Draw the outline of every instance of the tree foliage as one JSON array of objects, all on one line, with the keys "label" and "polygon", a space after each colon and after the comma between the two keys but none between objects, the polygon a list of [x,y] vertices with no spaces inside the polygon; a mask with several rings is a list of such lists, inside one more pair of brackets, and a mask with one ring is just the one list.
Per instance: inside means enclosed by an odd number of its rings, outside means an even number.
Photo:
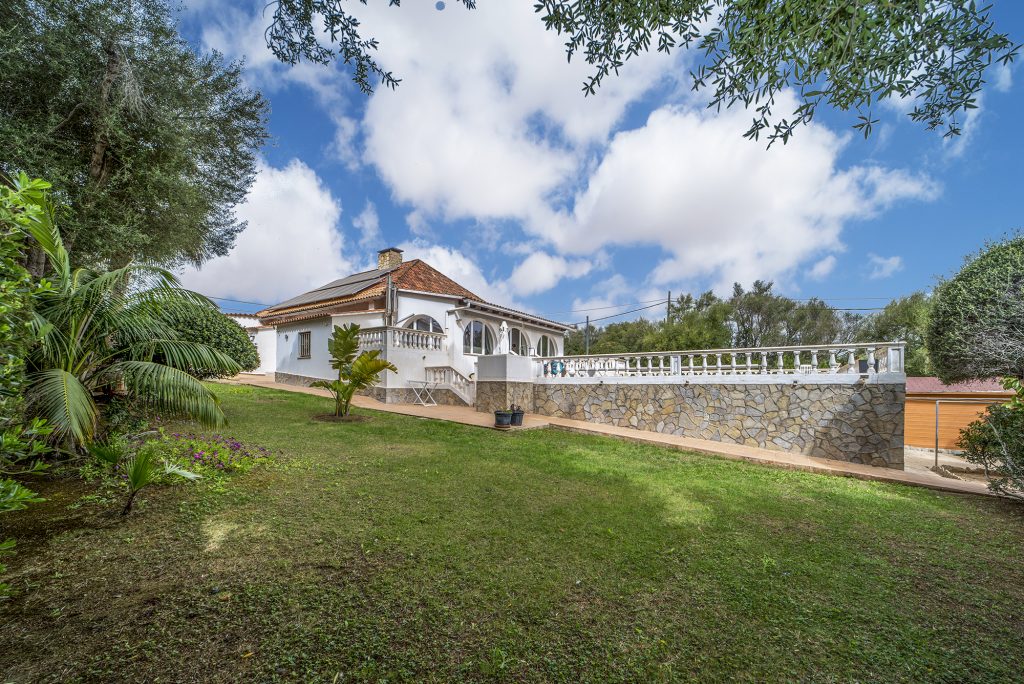
[{"label": "tree foliage", "polygon": [[205,345],[181,340],[164,319],[164,312],[177,307],[214,306],[202,296],[180,288],[174,275],[161,268],[132,264],[106,272],[73,267],[55,224],[53,207],[45,202],[25,229],[46,254],[53,286],[37,295],[32,323],[38,341],[28,350],[25,394],[28,413],[46,420],[52,426],[54,440],[78,450],[94,438],[99,415],[98,394],[124,392],[135,402],[174,415],[197,419],[208,425],[221,425],[225,420],[215,395],[187,371],[192,368],[210,368],[233,374],[239,367],[230,357]]},{"label": "tree foliage", "polygon": [[352,400],[356,393],[374,386],[379,380],[380,374],[387,371],[397,372],[397,368],[389,362],[379,357],[380,350],[359,351],[359,337],[360,327],[357,323],[344,326],[335,326],[328,342],[328,348],[331,355],[331,365],[338,373],[337,379],[332,381],[322,380],[314,382],[311,386],[329,390],[335,401],[335,416],[341,417],[349,415]]},{"label": "tree foliage", "polygon": [[[164,312],[165,321],[176,331],[178,339],[188,342],[201,344],[221,352],[235,361],[240,371],[251,371],[259,365],[260,361],[256,346],[250,339],[244,328],[224,314],[206,305],[194,306],[174,307]],[[204,379],[224,376],[223,370],[211,368],[193,368],[188,371],[197,378]]]},{"label": "tree foliage", "polygon": [[[0,171],[12,176],[17,169],[50,180],[61,201],[72,209],[62,222],[65,243],[77,265],[118,268],[133,260],[170,266],[186,262],[198,264],[212,256],[226,253],[244,226],[233,210],[244,198],[254,178],[257,150],[266,138],[264,98],[242,85],[239,64],[225,62],[219,54],[199,55],[177,34],[175,21],[164,0],[9,0],[0,6],[0,60],[5,66],[0,85]],[[39,250],[29,269],[40,276],[44,260]]]},{"label": "tree foliage", "polygon": [[983,465],[989,480],[989,488],[995,492],[1010,497],[1024,500],[1024,408],[996,405],[988,407],[982,417],[968,425],[961,433],[958,443],[968,461]]},{"label": "tree foliage", "polygon": [[[51,429],[42,421],[24,421],[22,395],[25,379],[25,355],[32,341],[31,315],[32,297],[46,287],[34,282],[22,264],[25,260],[24,229],[43,211],[42,204],[48,185],[41,181],[30,181],[22,175],[18,184],[11,186],[0,185],[0,513],[23,509],[30,503],[43,501],[36,493],[10,477],[39,471],[46,467],[42,459],[49,451],[44,442]],[[11,539],[0,539],[0,558],[14,553],[15,541]],[[0,597],[9,593],[9,585],[0,581]],[[6,570],[0,562],[0,575]]]},{"label": "tree foliage", "polygon": [[[695,298],[689,294],[680,295],[668,306],[667,320],[653,321],[645,319],[611,324],[603,328],[590,327],[590,353],[615,353],[744,347],[828,344],[848,340],[860,319],[842,315],[822,300],[815,299],[799,302],[773,292],[773,282],[756,281],[749,291],[735,283],[732,295],[727,301],[708,291]],[[585,347],[583,331],[574,331],[566,338],[566,354],[583,354]]]},{"label": "tree foliage", "polygon": [[[810,122],[821,104],[856,113],[855,128],[869,135],[875,122],[870,111],[882,99],[907,99],[915,103],[909,117],[931,129],[943,129],[947,135],[960,134],[959,115],[976,106],[985,70],[995,58],[1005,63],[1015,58],[1018,50],[1007,35],[997,32],[990,18],[990,8],[968,0],[793,0],[641,0],[611,3],[598,0],[538,0],[534,6],[546,28],[564,37],[567,56],[581,55],[595,70],[583,85],[584,93],[594,94],[606,77],[616,74],[628,60],[653,48],[662,53],[693,46],[700,55],[692,77],[694,90],[711,90],[710,106],[718,108],[741,104],[755,113],[747,137],[757,138],[765,131],[771,142],[788,140],[798,126]],[[360,34],[359,23],[344,0],[275,0],[271,23],[266,33],[267,44],[279,59],[293,64],[303,59],[324,63],[339,59],[352,68],[354,82],[366,93],[372,92],[371,77],[394,89],[400,79],[379,66],[373,56],[378,41]],[[781,118],[774,116],[775,101],[789,88],[798,94],[798,107]],[[476,0],[461,0],[471,10]]]},{"label": "tree foliage", "polygon": [[926,343],[926,338],[931,308],[931,299],[923,292],[915,292],[910,295],[892,300],[882,311],[865,317],[858,327],[856,337],[858,341],[868,342],[877,341],[906,341],[905,360],[905,370],[908,376],[929,376],[933,374]]},{"label": "tree foliage", "polygon": [[948,383],[1005,376],[1018,379],[1024,378],[1024,235],[986,246],[979,254],[969,258],[956,276],[939,284],[935,292],[932,312],[927,334],[927,344],[937,377]]}]

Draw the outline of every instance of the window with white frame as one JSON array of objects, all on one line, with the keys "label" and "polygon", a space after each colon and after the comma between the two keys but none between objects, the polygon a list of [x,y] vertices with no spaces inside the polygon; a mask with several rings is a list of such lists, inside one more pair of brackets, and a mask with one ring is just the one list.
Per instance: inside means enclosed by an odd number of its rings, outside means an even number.
[{"label": "window with white frame", "polygon": [[418,315],[408,322],[406,327],[411,329],[439,333],[443,333],[444,329],[435,319],[427,315]]},{"label": "window with white frame", "polygon": [[549,335],[542,335],[538,341],[537,352],[539,356],[552,356],[557,355],[558,351],[554,340]]},{"label": "window with white frame", "polygon": [[298,359],[307,359],[311,358],[311,331],[303,331],[298,333]]},{"label": "window with white frame", "polygon": [[509,348],[511,353],[519,355],[528,355],[530,350],[529,340],[525,333],[519,328],[511,328],[509,331]]},{"label": "window with white frame", "polygon": [[488,326],[479,321],[470,321],[465,326],[463,338],[463,351],[467,354],[489,354],[493,353],[494,345],[494,334]]}]

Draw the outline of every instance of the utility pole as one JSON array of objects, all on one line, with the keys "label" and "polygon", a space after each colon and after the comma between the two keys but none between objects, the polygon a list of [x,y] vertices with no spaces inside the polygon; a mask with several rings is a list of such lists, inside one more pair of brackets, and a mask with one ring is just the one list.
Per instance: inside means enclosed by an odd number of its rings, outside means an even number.
[{"label": "utility pole", "polygon": [[672,294],[670,289],[668,292],[666,306],[666,324],[670,323],[671,308]]},{"label": "utility pole", "polygon": [[589,355],[590,351],[590,330],[589,313],[586,317],[585,330],[584,337],[585,335],[585,354]]}]

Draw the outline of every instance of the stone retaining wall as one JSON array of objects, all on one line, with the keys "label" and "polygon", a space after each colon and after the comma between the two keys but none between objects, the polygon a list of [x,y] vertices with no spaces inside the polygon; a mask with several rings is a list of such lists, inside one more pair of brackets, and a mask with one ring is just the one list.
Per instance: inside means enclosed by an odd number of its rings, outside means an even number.
[{"label": "stone retaining wall", "polygon": [[538,383],[533,386],[533,410],[537,413],[684,436],[756,446],[852,462],[902,469],[905,383],[800,384],[640,384],[607,382],[599,384]]},{"label": "stone retaining wall", "polygon": [[534,411],[534,388],[533,383],[512,381],[476,381],[476,399],[475,406],[478,411],[490,412],[509,407],[513,404],[524,407],[527,412]]}]

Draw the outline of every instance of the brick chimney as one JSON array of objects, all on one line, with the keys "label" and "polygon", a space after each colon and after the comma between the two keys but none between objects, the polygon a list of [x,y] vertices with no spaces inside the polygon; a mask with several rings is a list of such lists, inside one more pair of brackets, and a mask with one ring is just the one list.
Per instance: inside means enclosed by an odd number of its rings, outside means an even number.
[{"label": "brick chimney", "polygon": [[378,270],[386,270],[397,266],[402,263],[402,254],[403,250],[393,247],[388,247],[378,252]]}]

